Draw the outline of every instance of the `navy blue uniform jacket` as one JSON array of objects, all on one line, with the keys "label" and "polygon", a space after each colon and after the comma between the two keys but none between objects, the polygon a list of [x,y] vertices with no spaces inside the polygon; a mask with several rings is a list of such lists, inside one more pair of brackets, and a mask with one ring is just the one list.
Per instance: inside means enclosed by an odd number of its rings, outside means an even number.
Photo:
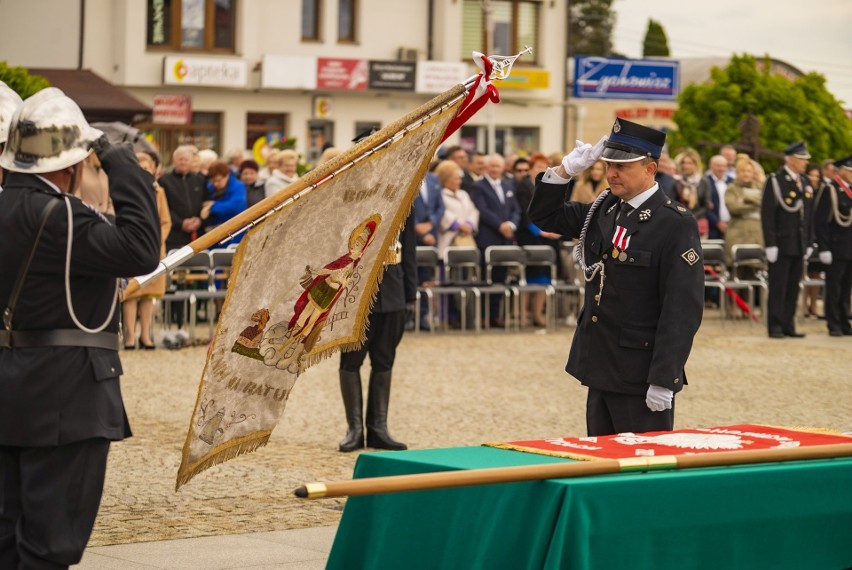
[{"label": "navy blue uniform jacket", "polygon": [[[585,245],[585,262],[590,265],[603,258],[605,262],[605,281],[600,303],[596,299],[600,289],[600,275],[586,283],[584,306],[579,317],[566,368],[567,372],[591,388],[625,394],[645,394],[649,382],[678,392],[686,382],[684,368],[703,315],[704,282],[700,240],[695,219],[686,208],[668,198],[659,190],[627,218],[625,226],[631,238],[623,260],[612,257],[612,239],[620,199],[610,194],[597,209],[589,225]],[[531,221],[544,230],[561,234],[568,239],[578,237],[591,204],[564,202],[565,186],[543,183],[539,177],[529,211]]]}]

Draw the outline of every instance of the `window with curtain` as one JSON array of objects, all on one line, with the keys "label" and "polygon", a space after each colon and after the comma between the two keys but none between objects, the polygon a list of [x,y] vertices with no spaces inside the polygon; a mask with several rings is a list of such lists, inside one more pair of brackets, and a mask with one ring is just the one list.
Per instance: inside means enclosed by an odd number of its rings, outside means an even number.
[{"label": "window with curtain", "polygon": [[338,0],[338,42],[354,42],[357,40],[356,35],[357,0]]},{"label": "window with curtain", "polygon": [[302,31],[301,33],[303,41],[318,41],[322,38],[320,36],[321,22],[321,0],[302,0]]},{"label": "window with curtain", "polygon": [[154,49],[160,48],[172,51],[198,51],[232,53],[235,51],[235,32],[236,0],[148,0],[147,21],[147,46]]},{"label": "window with curtain", "polygon": [[535,63],[537,59],[538,44],[540,0],[494,0],[490,1],[491,11],[491,30],[487,30],[484,7],[480,0],[463,0],[462,47],[461,60],[469,61],[473,50],[488,54],[488,44],[492,44],[491,55],[511,56],[518,53],[528,46],[533,48],[532,56],[525,56],[519,63]]}]

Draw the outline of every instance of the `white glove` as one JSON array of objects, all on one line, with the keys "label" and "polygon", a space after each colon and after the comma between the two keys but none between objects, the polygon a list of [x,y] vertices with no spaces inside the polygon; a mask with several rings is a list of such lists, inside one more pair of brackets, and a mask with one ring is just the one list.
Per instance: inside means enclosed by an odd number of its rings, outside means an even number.
[{"label": "white glove", "polygon": [[770,263],[775,263],[778,258],[779,250],[777,246],[767,247],[765,251],[767,261]]},{"label": "white glove", "polygon": [[672,408],[673,391],[669,389],[652,384],[650,384],[646,395],[646,406],[652,411],[661,411]]},{"label": "white glove", "polygon": [[563,158],[562,163],[563,167],[571,178],[590,167],[599,159],[603,152],[607,136],[603,136],[595,146],[578,140],[576,142],[576,148]]},{"label": "white glove", "polygon": [[833,260],[831,251],[823,251],[819,252],[819,261],[825,265],[831,265]]},{"label": "white glove", "polygon": [[808,247],[806,248],[805,257],[807,259],[809,259],[813,253],[813,247]]}]

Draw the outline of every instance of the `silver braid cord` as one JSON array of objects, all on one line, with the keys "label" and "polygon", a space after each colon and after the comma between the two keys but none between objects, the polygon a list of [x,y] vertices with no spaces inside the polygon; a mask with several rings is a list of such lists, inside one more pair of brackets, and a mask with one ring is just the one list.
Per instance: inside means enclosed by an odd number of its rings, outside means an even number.
[{"label": "silver braid cord", "polygon": [[804,203],[803,199],[797,200],[797,201],[795,206],[788,206],[784,201],[774,172],[771,177],[774,195],[777,203],[781,208],[790,213],[795,213],[803,209]]},{"label": "silver braid cord", "polygon": [[[852,224],[852,210],[848,216],[844,216],[840,211],[838,198],[834,186],[829,184],[826,188],[830,193],[832,210],[832,213],[835,223],[842,228],[849,228]],[[838,181],[842,182],[838,176]]]},{"label": "silver braid cord", "polygon": [[577,262],[582,270],[586,281],[592,281],[598,272],[602,272],[604,268],[603,260],[600,260],[590,266],[586,265],[584,248],[586,236],[591,220],[596,210],[610,193],[609,188],[600,194],[592,204],[586,217],[578,239],[578,242],[574,249],[574,258]]}]

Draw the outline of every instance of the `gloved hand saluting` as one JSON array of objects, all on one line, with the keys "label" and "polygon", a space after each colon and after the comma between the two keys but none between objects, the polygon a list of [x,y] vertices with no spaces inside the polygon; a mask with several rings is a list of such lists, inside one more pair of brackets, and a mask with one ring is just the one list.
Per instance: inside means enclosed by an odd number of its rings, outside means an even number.
[{"label": "gloved hand saluting", "polygon": [[591,166],[599,159],[602,154],[604,149],[604,145],[608,136],[604,135],[595,146],[578,140],[576,142],[576,148],[563,158],[562,165],[565,170],[572,178],[578,174]]},{"label": "gloved hand saluting", "polygon": [[139,166],[132,144],[127,142],[114,144],[109,142],[106,136],[102,136],[92,143],[92,148],[99,160],[106,174],[110,175],[110,170],[116,167],[133,164]]},{"label": "gloved hand saluting", "polygon": [[672,408],[673,391],[669,389],[652,384],[650,384],[646,395],[646,406],[652,411],[661,411]]}]

